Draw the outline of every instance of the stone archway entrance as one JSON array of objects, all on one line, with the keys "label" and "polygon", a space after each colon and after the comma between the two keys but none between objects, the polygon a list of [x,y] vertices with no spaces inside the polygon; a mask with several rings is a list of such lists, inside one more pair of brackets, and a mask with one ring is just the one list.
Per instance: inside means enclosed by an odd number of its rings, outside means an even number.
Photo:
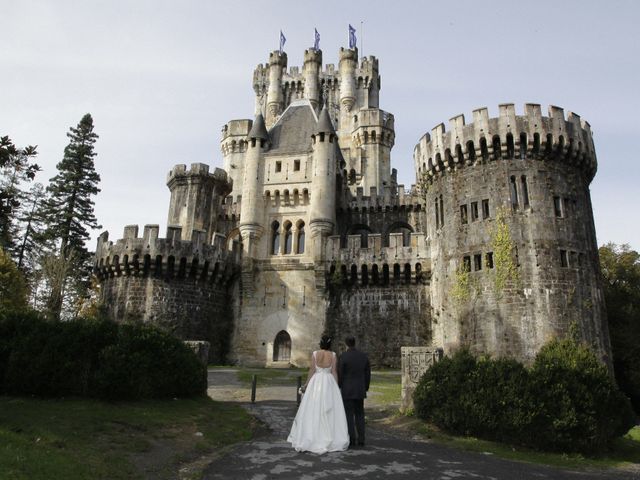
[{"label": "stone archway entrance", "polygon": [[286,361],[286,362],[290,361],[291,355],[291,337],[285,330],[281,330],[276,336],[274,341],[273,356],[273,361]]}]

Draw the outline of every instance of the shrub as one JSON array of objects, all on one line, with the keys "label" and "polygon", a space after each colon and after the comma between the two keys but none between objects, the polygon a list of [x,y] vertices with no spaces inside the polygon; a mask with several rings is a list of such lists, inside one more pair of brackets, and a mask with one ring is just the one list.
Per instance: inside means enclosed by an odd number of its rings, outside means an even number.
[{"label": "shrub", "polygon": [[634,423],[633,413],[628,401],[611,380],[606,369],[589,349],[570,340],[556,340],[543,347],[537,356],[533,366],[529,369],[514,360],[485,358],[477,360],[465,349],[433,365],[423,376],[414,393],[415,412],[420,417],[450,432],[533,447],[540,450],[593,452],[603,450],[613,438],[623,435]]},{"label": "shrub", "polygon": [[136,325],[120,325],[117,342],[104,348],[100,354],[100,369],[96,372],[95,381],[96,390],[101,397],[117,399],[126,398],[134,399],[151,397],[160,398],[179,396],[191,396],[203,393],[206,389],[206,369],[190,349],[174,337],[153,327]]},{"label": "shrub", "polygon": [[112,399],[126,399],[179,397],[203,394],[206,390],[206,369],[191,350],[180,341],[169,334],[148,326],[134,325],[119,325],[109,321],[85,320],[51,323],[34,314],[4,314],[0,319],[0,392],[12,394],[30,394],[49,397],[78,396]]},{"label": "shrub", "polygon": [[571,340],[554,340],[542,348],[538,354],[532,368],[532,387],[536,396],[538,412],[531,432],[537,444],[544,444],[547,449],[558,451],[573,451],[593,452],[603,450],[612,439],[626,433],[634,424],[634,416],[629,401],[617,388],[605,367],[589,349]]},{"label": "shrub", "polygon": [[451,357],[445,357],[440,361],[434,364],[425,373],[416,387],[414,394],[414,405],[415,413],[418,417],[430,420],[447,430],[456,433],[464,434],[469,433],[471,429],[468,423],[469,419],[466,411],[468,407],[466,397],[469,380],[476,368],[476,360],[466,349],[456,353]]}]

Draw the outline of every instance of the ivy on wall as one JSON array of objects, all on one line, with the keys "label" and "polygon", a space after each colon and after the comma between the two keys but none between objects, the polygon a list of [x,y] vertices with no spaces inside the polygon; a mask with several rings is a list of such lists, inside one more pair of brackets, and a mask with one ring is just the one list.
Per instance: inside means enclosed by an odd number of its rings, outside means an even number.
[{"label": "ivy on wall", "polygon": [[465,264],[461,264],[455,271],[454,282],[452,287],[451,294],[456,301],[460,303],[466,302],[470,299],[471,291],[471,278],[469,270]]},{"label": "ivy on wall", "polygon": [[504,289],[508,281],[518,284],[520,279],[516,263],[514,259],[515,243],[512,239],[509,227],[506,222],[506,213],[505,208],[500,208],[497,213],[491,240],[494,258],[495,280],[495,293],[500,294]]}]

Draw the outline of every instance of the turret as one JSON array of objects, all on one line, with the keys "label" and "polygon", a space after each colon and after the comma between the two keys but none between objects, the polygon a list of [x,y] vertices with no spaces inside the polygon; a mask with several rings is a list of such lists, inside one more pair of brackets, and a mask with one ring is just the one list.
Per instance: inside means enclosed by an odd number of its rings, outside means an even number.
[{"label": "turret", "polygon": [[309,99],[315,110],[318,105],[321,97],[321,93],[319,90],[319,73],[322,63],[322,51],[311,48],[305,51],[304,56],[303,74],[304,78],[304,97]]},{"label": "turret", "polygon": [[380,80],[378,62],[377,58],[373,56],[363,58],[358,71],[358,77],[363,79],[362,87],[364,91],[362,93],[362,106],[365,108],[379,108],[379,100]]},{"label": "turret", "polygon": [[244,159],[247,149],[247,136],[252,126],[252,121],[248,119],[232,120],[225,125],[222,130],[222,138],[220,146],[223,157],[223,167],[230,177],[233,183],[235,191],[232,192],[234,197],[241,195],[244,173]]},{"label": "turret", "polygon": [[240,223],[239,227],[246,253],[252,257],[255,253],[255,246],[263,231],[261,213],[263,209],[261,187],[262,180],[261,176],[262,170],[261,166],[264,160],[264,152],[268,145],[269,139],[263,116],[259,113],[255,119],[247,138],[247,151],[245,159],[244,177],[243,179]]},{"label": "turret", "polygon": [[274,51],[270,54],[269,65],[269,82],[267,100],[267,112],[266,125],[270,127],[275,123],[278,117],[284,108],[284,102],[282,88],[282,75],[287,66],[287,56],[285,52]]},{"label": "turret", "polygon": [[336,162],[336,151],[337,145],[335,131],[325,105],[321,111],[317,125],[316,132],[312,137],[313,141],[313,161],[312,192],[310,216],[310,224],[313,237],[319,234],[324,236],[329,235],[333,230],[335,223]]},{"label": "turret", "polygon": [[352,127],[352,123],[353,109],[356,104],[356,80],[355,76],[357,65],[358,53],[357,48],[351,49],[341,48],[339,54],[340,58],[339,63],[340,89],[340,115],[339,130],[340,144],[345,145],[351,133]]},{"label": "turret", "polygon": [[185,164],[177,165],[167,175],[167,184],[171,193],[169,212],[167,222],[169,226],[180,226],[185,233],[183,238],[190,241],[193,230],[206,231],[206,241],[210,241],[215,230],[217,216],[224,197],[232,191],[232,183],[228,179],[226,172],[217,168],[213,174],[209,173],[208,165],[200,163],[194,163],[187,172]]},{"label": "turret", "polygon": [[381,110],[373,109],[362,109],[354,116],[353,125],[352,141],[357,159],[356,165],[361,166],[362,170],[354,172],[363,180],[359,184],[368,192],[373,186],[379,191],[384,191],[384,188],[393,184],[393,179],[390,175],[391,171],[390,162],[390,152],[395,140],[394,123],[394,118],[392,114]]},{"label": "turret", "polygon": [[358,55],[357,48],[351,49],[340,48],[339,70],[341,83],[340,86],[340,102],[342,109],[348,112],[353,108],[356,98],[356,93],[355,72],[357,65],[357,61]]}]

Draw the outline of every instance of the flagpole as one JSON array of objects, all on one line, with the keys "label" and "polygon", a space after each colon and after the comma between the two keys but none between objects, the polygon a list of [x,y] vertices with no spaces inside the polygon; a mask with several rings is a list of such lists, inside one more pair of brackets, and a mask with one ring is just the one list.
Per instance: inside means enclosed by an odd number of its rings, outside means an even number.
[{"label": "flagpole", "polygon": [[364,34],[363,21],[361,21],[361,52],[360,57],[361,59],[364,58]]}]

